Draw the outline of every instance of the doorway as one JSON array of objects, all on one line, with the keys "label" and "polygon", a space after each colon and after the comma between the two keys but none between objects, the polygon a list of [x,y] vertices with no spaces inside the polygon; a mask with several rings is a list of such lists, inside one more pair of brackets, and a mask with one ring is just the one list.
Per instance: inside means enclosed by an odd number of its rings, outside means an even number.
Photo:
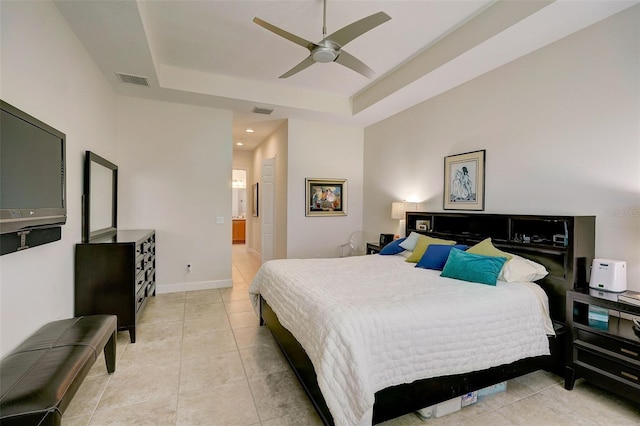
[{"label": "doorway", "polygon": [[247,171],[240,169],[232,169],[232,244],[245,244],[246,238],[246,222],[247,194],[246,186],[247,180]]}]

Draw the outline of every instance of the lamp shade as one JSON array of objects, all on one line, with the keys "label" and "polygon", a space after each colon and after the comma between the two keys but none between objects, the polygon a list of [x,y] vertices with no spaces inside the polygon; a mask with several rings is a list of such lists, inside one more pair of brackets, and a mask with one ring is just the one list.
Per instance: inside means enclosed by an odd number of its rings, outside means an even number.
[{"label": "lamp shade", "polygon": [[405,202],[393,202],[392,205],[391,218],[394,219],[401,219],[399,220],[405,219],[405,213],[408,211],[417,211],[417,203]]}]

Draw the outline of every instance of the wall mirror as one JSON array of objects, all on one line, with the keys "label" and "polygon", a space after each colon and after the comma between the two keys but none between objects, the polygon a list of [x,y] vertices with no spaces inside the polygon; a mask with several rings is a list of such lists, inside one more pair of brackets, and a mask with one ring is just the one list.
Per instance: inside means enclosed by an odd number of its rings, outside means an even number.
[{"label": "wall mirror", "polygon": [[117,197],[118,167],[114,164],[92,152],[87,151],[85,158],[83,200],[83,221],[82,238],[85,243],[96,238],[115,234],[117,227]]}]

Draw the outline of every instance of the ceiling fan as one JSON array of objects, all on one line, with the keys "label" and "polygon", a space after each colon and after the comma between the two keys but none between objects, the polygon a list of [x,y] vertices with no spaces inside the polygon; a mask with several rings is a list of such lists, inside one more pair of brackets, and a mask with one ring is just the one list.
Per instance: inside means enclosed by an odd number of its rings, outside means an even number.
[{"label": "ceiling fan", "polygon": [[335,62],[353,70],[371,79],[375,74],[370,68],[358,59],[341,48],[345,45],[366,32],[391,19],[385,12],[376,13],[352,23],[336,31],[328,36],[326,34],[326,0],[323,0],[323,38],[319,43],[314,43],[292,34],[256,17],[253,22],[272,32],[309,50],[310,54],[307,58],[279,77],[280,78],[287,78],[307,68],[317,62],[324,63]]}]

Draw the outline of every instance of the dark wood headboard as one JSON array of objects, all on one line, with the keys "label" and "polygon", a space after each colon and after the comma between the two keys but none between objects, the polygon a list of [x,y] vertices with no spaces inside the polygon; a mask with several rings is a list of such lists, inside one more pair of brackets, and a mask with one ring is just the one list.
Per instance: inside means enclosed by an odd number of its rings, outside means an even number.
[{"label": "dark wood headboard", "polygon": [[495,246],[507,252],[516,254],[544,265],[550,273],[538,283],[548,295],[552,320],[565,323],[566,290],[588,287],[589,273],[595,250],[595,216],[508,215],[504,214],[458,213],[406,212],[406,235],[416,232],[435,237],[455,240],[462,244],[472,245],[490,237]]}]

